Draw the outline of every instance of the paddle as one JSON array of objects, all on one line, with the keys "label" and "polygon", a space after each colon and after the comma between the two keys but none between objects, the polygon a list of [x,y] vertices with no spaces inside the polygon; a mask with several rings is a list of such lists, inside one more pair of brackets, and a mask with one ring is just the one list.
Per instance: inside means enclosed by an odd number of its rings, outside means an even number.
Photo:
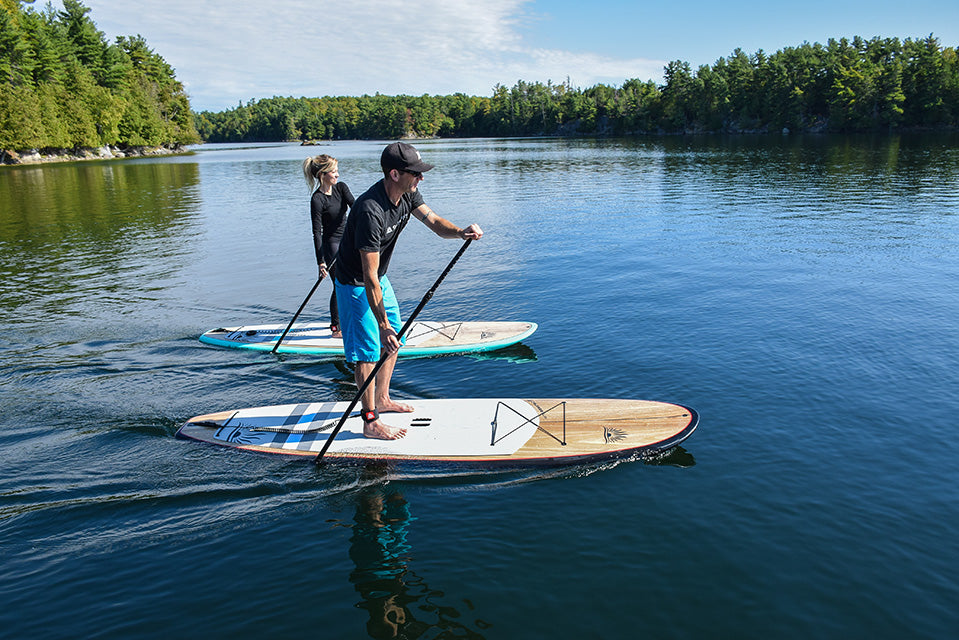
[{"label": "paddle", "polygon": [[[316,290],[325,277],[322,274],[315,283],[286,328],[281,335],[270,352],[275,354],[282,341],[290,330],[298,317]],[[332,268],[333,264],[335,264],[335,258],[330,266]]]},{"label": "paddle", "polygon": [[[318,464],[322,459],[345,422],[378,372],[390,355],[389,352],[384,352],[361,386],[321,449],[314,461]],[[439,286],[472,241],[468,238],[432,286],[427,292],[404,324],[397,336],[398,341],[402,339],[416,317],[429,301]]]}]

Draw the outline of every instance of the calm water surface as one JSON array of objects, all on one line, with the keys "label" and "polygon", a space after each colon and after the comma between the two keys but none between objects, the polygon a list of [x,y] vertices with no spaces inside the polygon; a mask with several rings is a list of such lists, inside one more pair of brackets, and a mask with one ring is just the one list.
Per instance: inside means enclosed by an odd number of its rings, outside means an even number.
[{"label": "calm water surface", "polygon": [[[0,636],[15,638],[321,637],[325,638],[952,637],[959,629],[959,462],[959,330],[959,137],[427,141],[417,145],[436,167],[420,187],[432,208],[459,224],[478,222],[488,234],[468,249],[421,318],[535,321],[541,329],[521,345],[484,357],[449,357],[401,362],[393,384],[398,397],[632,397],[685,403],[701,411],[701,428],[678,450],[658,463],[628,462],[524,473],[424,475],[332,467],[213,448],[173,438],[179,424],[195,414],[245,406],[352,397],[351,375],[336,361],[214,349],[196,338],[215,325],[287,321],[315,280],[306,188],[298,165],[308,153],[338,156],[341,176],[357,195],[376,180],[380,142],[345,142],[326,145],[205,146],[185,157],[1,169],[0,174],[0,551]],[[390,274],[408,313],[458,248],[414,222],[404,234]],[[323,320],[329,289],[324,284],[304,315]]]}]

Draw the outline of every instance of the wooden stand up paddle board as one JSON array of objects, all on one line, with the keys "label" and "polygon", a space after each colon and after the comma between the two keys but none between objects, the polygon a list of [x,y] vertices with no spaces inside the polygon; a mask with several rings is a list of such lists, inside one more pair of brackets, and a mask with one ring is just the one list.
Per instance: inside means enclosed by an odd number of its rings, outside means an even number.
[{"label": "wooden stand up paddle board", "polygon": [[[496,350],[518,343],[532,334],[538,328],[534,322],[441,322],[417,321],[412,323],[406,335],[406,343],[399,351],[399,357],[425,356]],[[218,346],[261,351],[271,351],[287,326],[278,324],[262,324],[213,329],[198,337],[201,342]],[[343,344],[341,338],[333,338],[327,323],[308,322],[295,324],[275,352],[343,356]]]},{"label": "wooden stand up paddle board", "polygon": [[[428,463],[515,466],[556,465],[641,454],[654,454],[672,448],[687,438],[698,425],[698,413],[684,406],[654,401],[606,399],[514,399],[405,400],[415,412],[382,414],[382,420],[392,426],[406,428],[406,437],[394,441],[364,438],[362,419],[357,411],[347,419],[323,460],[372,460]],[[180,429],[176,436],[244,450],[302,456],[316,456],[349,405],[346,401],[280,405],[220,412],[191,418]]]}]

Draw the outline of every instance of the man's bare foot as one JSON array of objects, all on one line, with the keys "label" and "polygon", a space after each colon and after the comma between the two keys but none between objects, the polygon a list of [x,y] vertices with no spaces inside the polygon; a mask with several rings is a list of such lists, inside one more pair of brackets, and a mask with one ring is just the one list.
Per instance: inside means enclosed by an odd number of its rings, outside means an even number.
[{"label": "man's bare foot", "polygon": [[364,424],[364,436],[368,438],[391,440],[400,439],[406,435],[406,430],[402,428],[393,427],[386,425],[377,419],[376,421],[370,422]]},{"label": "man's bare foot", "polygon": [[414,411],[414,407],[409,404],[387,400],[384,402],[377,402],[377,409],[381,412],[386,412],[409,413]]}]

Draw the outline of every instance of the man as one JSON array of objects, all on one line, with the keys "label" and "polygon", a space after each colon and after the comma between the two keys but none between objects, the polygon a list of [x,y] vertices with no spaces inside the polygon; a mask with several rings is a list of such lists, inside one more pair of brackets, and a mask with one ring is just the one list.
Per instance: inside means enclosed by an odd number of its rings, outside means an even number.
[{"label": "man", "polygon": [[425,172],[434,167],[422,160],[418,151],[408,143],[397,142],[386,146],[380,158],[384,177],[356,200],[349,215],[338,253],[334,278],[346,359],[355,364],[355,379],[359,388],[367,380],[384,351],[389,355],[361,398],[365,437],[397,440],[405,435],[405,429],[390,426],[381,420],[380,413],[414,411],[408,404],[395,402],[390,398],[389,387],[400,343],[397,335],[402,326],[396,296],[386,275],[397,239],[412,215],[441,237],[479,240],[484,233],[476,223],[462,229],[434,213],[425,203],[417,188]]}]

